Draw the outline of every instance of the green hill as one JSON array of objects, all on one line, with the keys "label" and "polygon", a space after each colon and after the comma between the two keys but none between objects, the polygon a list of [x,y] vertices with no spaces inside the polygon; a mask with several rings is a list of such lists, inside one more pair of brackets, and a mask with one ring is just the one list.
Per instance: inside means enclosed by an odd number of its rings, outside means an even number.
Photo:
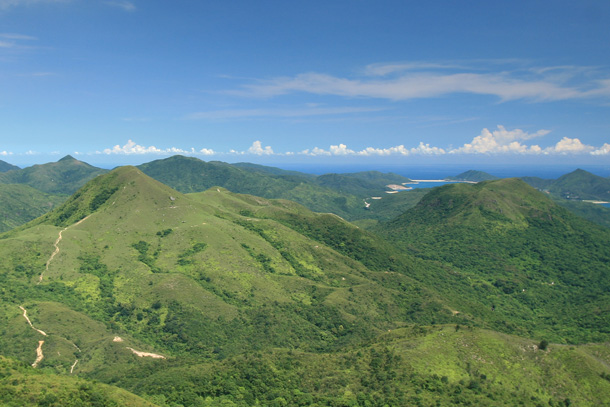
[{"label": "green hill", "polygon": [[[470,405],[559,404],[598,405],[610,395],[608,345],[559,346],[556,342],[607,341],[607,271],[596,267],[607,260],[605,235],[599,234],[598,249],[588,247],[592,225],[578,224],[553,203],[510,180],[435,189],[387,229],[395,240],[409,212],[417,213],[430,227],[416,258],[333,214],[317,214],[294,202],[232,193],[220,187],[185,195],[153,179],[134,167],[122,167],[91,180],[58,208],[25,225],[0,235],[0,352],[4,356],[30,364],[50,375],[75,376],[121,387],[161,406],[248,405]],[[442,242],[460,222],[480,234],[482,224],[501,234],[519,230],[530,221],[537,237],[546,235],[548,216],[570,229],[556,230],[555,240],[533,247],[555,270],[536,281],[547,283],[549,276],[557,277],[554,285],[542,284],[523,300],[513,282],[524,278],[516,264],[507,270],[500,255],[485,272],[465,266],[459,250],[454,259],[434,258],[424,248],[432,238]],[[577,230],[584,245],[573,247],[562,268],[557,264],[570,230]],[[490,238],[479,240],[478,255],[495,249]],[[584,289],[593,272],[597,272],[597,287]],[[519,337],[481,329],[490,327]],[[586,248],[590,262],[582,262]],[[557,291],[564,303],[557,307]],[[51,390],[52,382],[40,386]],[[497,217],[498,207],[506,217]]]},{"label": "green hill", "polygon": [[598,200],[610,201],[610,179],[598,176],[581,169],[576,170],[557,179],[548,188],[549,192],[567,199]]},{"label": "green hill", "polygon": [[11,184],[0,184],[0,233],[21,225],[33,219],[42,215],[62,203],[68,197],[65,195],[48,194],[35,189],[27,185]]},{"label": "green hill", "polygon": [[463,298],[476,297],[489,309],[489,321],[501,314],[506,325],[524,326],[522,321],[529,319],[528,335],[551,338],[555,341],[585,341],[604,340],[610,332],[607,328],[610,280],[610,231],[587,222],[554,203],[546,196],[516,179],[483,182],[475,185],[455,184],[434,189],[421,200],[416,207],[378,228],[379,233],[421,258],[434,261],[449,269],[463,281],[447,292],[462,291]]},{"label": "green hill", "polygon": [[195,158],[179,156],[174,156],[167,159],[158,160],[138,166],[144,173],[183,193],[198,192],[204,191],[214,186],[219,186],[236,193],[242,193],[275,199],[288,199],[302,204],[316,212],[331,212],[347,219],[358,218],[366,213],[362,201],[363,197],[358,197],[350,193],[343,193],[330,188],[317,185],[312,177],[268,170],[260,170],[260,166],[254,166],[259,170],[252,170],[252,166],[241,165],[237,166],[221,162],[205,162]]},{"label": "green hill", "polygon": [[16,166],[1,160],[0,161],[0,172],[4,172],[12,170],[17,170],[20,168]]},{"label": "green hill", "polygon": [[94,406],[132,406],[153,407],[154,404],[117,387],[73,377],[69,377],[36,370],[25,364],[0,356],[0,402],[2,406],[55,406],[59,407]]},{"label": "green hill", "polygon": [[566,174],[555,180],[547,180],[534,177],[522,177],[523,180],[532,186],[538,189],[547,191],[553,195],[560,198],[574,200],[595,200],[610,201],[610,179],[595,175],[582,169],[578,169],[568,174]]},{"label": "green hill", "polygon": [[0,173],[0,183],[9,184],[25,184],[48,194],[71,194],[91,179],[108,171],[90,165],[81,161],[77,160],[70,156],[66,156],[57,162],[31,166],[23,169],[16,169]]},{"label": "green hill", "polygon": [[458,175],[454,177],[449,177],[446,179],[450,180],[463,181],[478,182],[492,180],[496,180],[500,178],[482,171],[473,170],[469,170]]}]

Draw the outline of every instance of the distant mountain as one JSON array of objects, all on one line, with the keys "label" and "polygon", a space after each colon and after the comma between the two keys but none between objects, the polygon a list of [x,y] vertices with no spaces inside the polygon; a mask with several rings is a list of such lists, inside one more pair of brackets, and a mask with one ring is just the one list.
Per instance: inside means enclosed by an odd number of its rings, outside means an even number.
[{"label": "distant mountain", "polygon": [[465,181],[478,182],[492,180],[496,180],[500,178],[482,171],[473,170],[469,170],[458,175],[454,177],[448,177],[447,180]]},{"label": "distant mountain", "polygon": [[581,169],[578,169],[568,174],[566,174],[555,180],[547,180],[534,177],[522,177],[523,181],[538,189],[547,191],[555,196],[565,199],[578,200],[597,200],[610,201],[610,179],[596,175]]},{"label": "distant mountain", "polygon": [[312,174],[309,174],[297,171],[286,170],[275,167],[265,166],[257,164],[242,162],[238,163],[231,164],[232,166],[250,171],[254,171],[271,175],[280,176],[296,176],[306,178],[315,178],[316,176]]},{"label": "distant mountain", "polygon": [[0,172],[4,172],[12,170],[17,170],[20,168],[16,166],[8,163],[4,161],[0,160]]},{"label": "distant mountain", "polygon": [[42,215],[60,204],[67,199],[67,195],[62,195],[48,194],[33,188],[27,185],[13,184],[0,184],[0,232],[4,232],[27,222]]},{"label": "distant mountain", "polygon": [[[610,324],[607,316],[610,308],[610,231],[592,224],[559,206],[543,194],[517,179],[504,179],[473,184],[454,184],[436,188],[429,193],[414,207],[392,221],[380,224],[375,230],[400,246],[421,258],[439,262],[467,281],[472,294],[487,292],[481,304],[491,310],[489,319],[500,315],[508,323],[515,318],[530,318],[532,322],[531,331],[542,337],[551,335],[557,339],[575,334],[583,340],[600,340],[601,324]],[[565,326],[560,330],[556,330],[547,324],[549,318]],[[493,289],[499,289],[501,294],[492,294]],[[456,284],[451,290],[460,290]],[[592,332],[586,327],[596,327]]]},{"label": "distant mountain", "polygon": [[549,186],[548,190],[553,194],[569,199],[598,200],[610,201],[610,179],[595,175],[584,170],[578,169],[557,179]]},{"label": "distant mountain", "polygon": [[220,186],[233,192],[250,194],[266,198],[279,199],[288,199],[302,204],[316,212],[331,212],[347,219],[362,217],[366,214],[362,198],[349,192],[344,192],[317,184],[316,179],[303,174],[273,170],[269,167],[242,164],[236,165],[220,162],[206,162],[196,158],[180,156],[174,156],[169,158],[155,161],[137,166],[146,174],[183,193],[204,191],[215,186]]},{"label": "distant mountain", "polygon": [[16,169],[0,173],[0,183],[9,184],[25,184],[44,192],[51,194],[71,194],[91,179],[98,175],[106,173],[107,170],[91,166],[68,155],[56,162],[33,166],[22,169]]}]

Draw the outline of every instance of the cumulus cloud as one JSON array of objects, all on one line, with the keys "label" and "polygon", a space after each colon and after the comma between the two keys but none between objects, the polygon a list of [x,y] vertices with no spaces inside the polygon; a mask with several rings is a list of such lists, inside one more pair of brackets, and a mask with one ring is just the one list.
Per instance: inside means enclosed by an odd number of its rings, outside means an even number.
[{"label": "cumulus cloud", "polygon": [[610,155],[610,145],[609,143],[605,143],[603,146],[591,152],[592,155],[600,156],[601,155]]},{"label": "cumulus cloud", "polygon": [[492,132],[485,128],[481,131],[480,135],[475,137],[472,142],[464,144],[462,147],[451,150],[450,153],[455,154],[459,153],[474,154],[518,153],[521,154],[539,154],[543,150],[537,145],[528,146],[520,142],[522,141],[547,135],[551,131],[547,130],[540,130],[535,133],[527,133],[520,129],[510,130],[506,130],[504,126],[498,125],[498,128]]},{"label": "cumulus cloud", "polygon": [[346,144],[331,145],[328,150],[317,147],[310,149],[303,150],[298,154],[313,156],[383,156],[400,155],[405,156],[413,154],[414,155],[441,155],[447,153],[444,149],[436,147],[432,147],[428,144],[421,142],[418,146],[410,149],[402,145],[387,148],[367,147],[359,151],[348,148]]},{"label": "cumulus cloud", "polygon": [[0,156],[8,156],[14,154],[11,152],[9,152],[5,150],[4,151],[0,151]]},{"label": "cumulus cloud", "polygon": [[560,154],[564,155],[571,154],[592,153],[596,149],[592,146],[586,145],[581,142],[578,138],[571,138],[565,137],[554,146],[546,149],[543,151],[548,154]]},{"label": "cumulus cloud", "polygon": [[124,146],[116,145],[111,148],[104,149],[101,153],[110,155],[111,154],[133,155],[150,154],[183,154],[191,152],[179,148],[173,147],[166,149],[160,149],[154,146],[143,146],[136,144],[133,140],[129,140]]},{"label": "cumulus cloud", "polygon": [[267,146],[263,148],[262,145],[261,141],[254,141],[252,145],[247,151],[248,154],[261,155],[273,155],[274,153],[271,147]]}]

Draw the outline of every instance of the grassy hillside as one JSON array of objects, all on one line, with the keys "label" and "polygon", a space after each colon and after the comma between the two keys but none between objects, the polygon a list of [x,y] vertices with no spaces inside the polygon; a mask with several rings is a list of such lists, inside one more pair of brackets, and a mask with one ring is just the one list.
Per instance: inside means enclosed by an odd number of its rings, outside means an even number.
[{"label": "grassy hillside", "polygon": [[242,165],[236,166],[221,162],[205,162],[195,158],[179,156],[174,156],[167,159],[153,161],[139,166],[144,173],[161,182],[183,193],[204,191],[215,186],[220,186],[233,192],[250,194],[267,198],[286,199],[296,201],[317,212],[332,212],[347,219],[356,218],[365,214],[363,198],[349,193],[345,193],[316,184],[314,179],[303,174],[297,175],[291,172],[261,170],[260,166],[246,166]]},{"label": "grassy hillside", "polygon": [[576,216],[552,202],[549,198],[518,180],[507,179],[470,185],[463,184],[449,185],[433,190],[420,201],[416,207],[378,228],[379,232],[422,259],[435,261],[450,270],[462,280],[449,293],[462,289],[464,298],[477,297],[488,310],[489,321],[500,315],[506,326],[523,326],[522,321],[528,318],[531,322],[527,328],[529,335],[550,338],[555,341],[583,341],[606,340],[608,336],[608,312],[610,280],[610,232]]},{"label": "grassy hillside", "polygon": [[77,160],[70,156],[66,156],[57,162],[31,166],[23,169],[16,169],[0,173],[0,183],[9,184],[25,184],[44,192],[51,194],[71,194],[91,179],[108,171],[90,165],[81,161]]},{"label": "grassy hillside", "polygon": [[[392,225],[406,225],[405,215],[413,212],[428,228],[417,244],[396,238],[403,248],[416,249],[417,258],[332,214],[317,214],[294,202],[232,193],[220,187],[185,195],[149,177],[135,167],[122,167],[90,181],[61,206],[28,224],[0,235],[0,353],[49,373],[92,379],[131,391],[160,406],[255,405],[450,405],[455,403],[489,405],[577,403],[594,406],[609,395],[608,348],[604,345],[561,346],[554,343],[608,340],[606,269],[596,269],[608,260],[603,234],[596,252],[585,246],[573,246],[572,258],[561,267],[562,234],[573,245],[569,231],[576,230],[587,245],[590,231],[583,229],[543,195],[531,194],[512,180],[436,189]],[[454,258],[434,258],[425,245],[451,239],[469,244],[462,235],[452,235],[452,227],[462,225],[481,235],[481,225],[506,236],[530,223],[542,245],[532,246],[555,270],[536,279],[531,271],[524,276],[517,262],[507,267],[501,251],[484,272],[465,261],[461,251],[439,251]],[[477,241],[477,257],[503,247],[487,237]],[[549,213],[553,221],[565,226],[545,241]],[[541,285],[524,294],[518,290],[527,277]],[[404,237],[402,228],[388,227],[391,238]],[[585,287],[595,271],[598,287]],[[536,348],[544,340],[553,343],[545,350]],[[414,220],[406,230],[419,231]],[[521,337],[480,329],[491,328]]]},{"label": "grassy hillside", "polygon": [[48,194],[35,189],[27,185],[11,184],[0,184],[0,233],[21,225],[35,218],[40,216],[56,207],[68,198],[64,195]]}]

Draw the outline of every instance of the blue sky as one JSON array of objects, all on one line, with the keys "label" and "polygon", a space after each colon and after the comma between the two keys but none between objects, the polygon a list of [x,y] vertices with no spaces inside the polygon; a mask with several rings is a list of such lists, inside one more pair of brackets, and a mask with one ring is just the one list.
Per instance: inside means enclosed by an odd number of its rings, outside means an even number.
[{"label": "blue sky", "polygon": [[426,2],[367,0],[306,1],[84,0],[0,0],[0,159],[20,166],[57,160],[68,153],[93,165],[136,164],[177,154],[230,162],[246,161],[270,164],[320,163],[415,164],[419,163],[610,164],[610,3],[606,1],[432,1]]}]

